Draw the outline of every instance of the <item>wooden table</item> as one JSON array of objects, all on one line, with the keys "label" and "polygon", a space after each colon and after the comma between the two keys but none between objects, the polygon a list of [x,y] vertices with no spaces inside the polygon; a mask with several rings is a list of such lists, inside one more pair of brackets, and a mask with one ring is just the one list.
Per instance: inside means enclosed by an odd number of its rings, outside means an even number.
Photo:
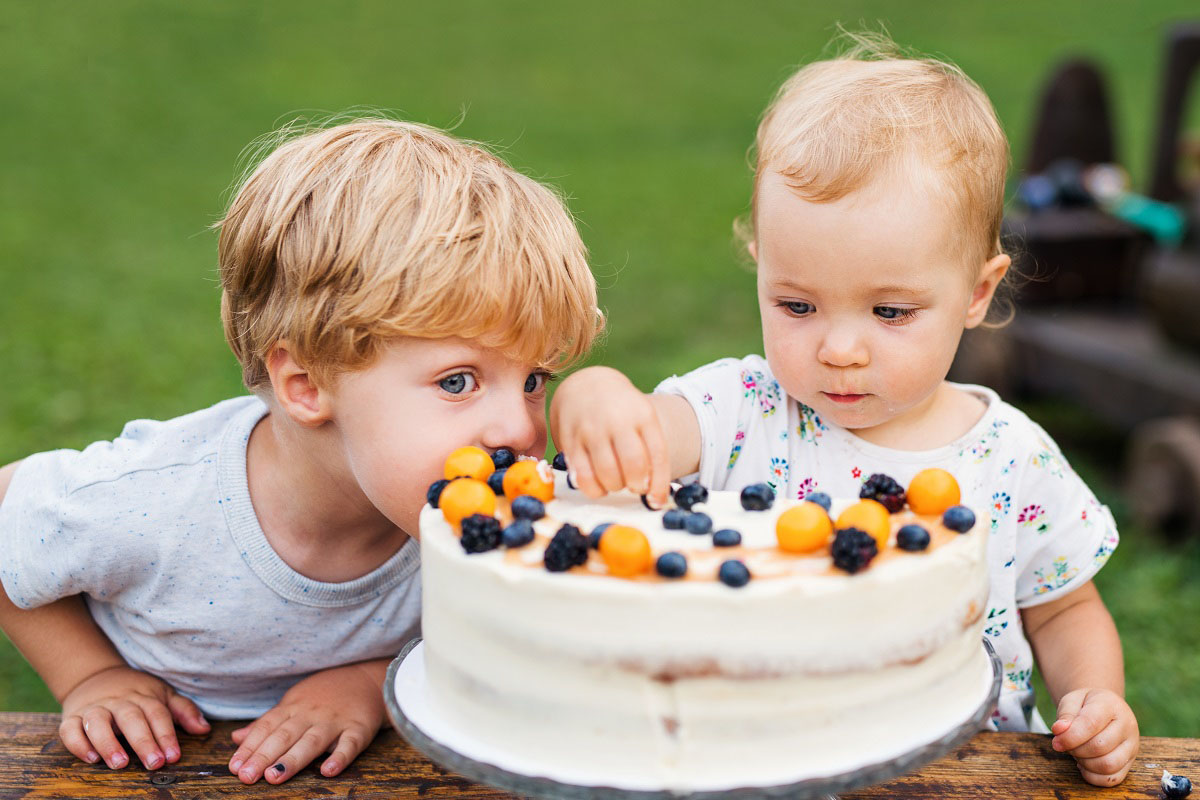
[{"label": "wooden table", "polygon": [[[381,800],[388,798],[512,798],[506,793],[471,783],[436,766],[387,728],[339,778],[324,779],[311,766],[279,787],[264,782],[244,787],[226,768],[234,749],[228,735],[238,723],[216,722],[209,737],[181,736],[183,758],[178,764],[150,773],[137,766],[115,771],[79,762],[64,749],[57,736],[58,715],[42,713],[0,713],[0,797],[51,800],[59,798],[150,798],[162,800],[240,797]],[[1048,737],[1031,734],[982,733],[946,757],[907,777],[872,788],[842,795],[843,800],[898,798],[1011,798],[1015,800],[1073,800],[1077,798],[1160,798],[1159,782],[1163,767],[1200,783],[1200,739],[1143,738],[1138,762],[1122,785],[1114,789],[1100,789],[1084,784],[1070,758],[1051,750]]]}]

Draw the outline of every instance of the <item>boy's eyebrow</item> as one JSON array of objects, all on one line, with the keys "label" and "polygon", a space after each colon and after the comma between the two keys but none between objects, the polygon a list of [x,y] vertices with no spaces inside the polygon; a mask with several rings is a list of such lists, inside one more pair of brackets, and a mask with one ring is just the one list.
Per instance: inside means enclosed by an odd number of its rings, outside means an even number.
[{"label": "boy's eyebrow", "polygon": [[[920,295],[926,294],[932,291],[931,287],[918,284],[883,284],[883,285],[868,287],[867,294],[897,294]],[[769,287],[774,291],[785,290],[792,290],[802,293],[809,291],[808,288],[786,278],[768,280]]]}]

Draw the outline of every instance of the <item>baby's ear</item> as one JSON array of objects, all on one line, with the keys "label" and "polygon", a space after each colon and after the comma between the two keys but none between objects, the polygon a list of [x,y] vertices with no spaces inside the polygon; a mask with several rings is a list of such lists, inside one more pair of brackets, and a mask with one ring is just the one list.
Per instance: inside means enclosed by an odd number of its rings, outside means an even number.
[{"label": "baby's ear", "polygon": [[286,341],[281,341],[272,348],[267,357],[266,362],[274,396],[281,409],[300,425],[307,427],[317,427],[330,419],[329,397],[316,383],[307,368],[296,359]]},{"label": "baby's ear", "polygon": [[967,310],[965,322],[965,328],[969,329],[974,328],[981,324],[986,317],[989,306],[998,287],[1011,265],[1011,258],[1005,254],[999,254],[989,259],[982,267],[973,290]]},{"label": "baby's ear", "polygon": [[757,242],[754,240],[750,240],[746,246],[749,253],[752,259],[757,263],[758,259],[757,254]]}]

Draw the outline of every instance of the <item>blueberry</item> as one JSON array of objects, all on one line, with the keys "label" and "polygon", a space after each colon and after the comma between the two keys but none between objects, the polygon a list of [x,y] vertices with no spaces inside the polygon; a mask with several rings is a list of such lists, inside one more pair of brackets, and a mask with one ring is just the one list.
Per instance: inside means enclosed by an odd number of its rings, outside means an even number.
[{"label": "blueberry", "polygon": [[832,501],[830,496],[823,492],[815,492],[806,496],[804,499],[822,506],[828,513],[831,509]]},{"label": "blueberry", "polygon": [[434,481],[429,487],[427,493],[427,501],[431,507],[438,508],[439,499],[443,489],[448,485],[450,481],[445,479]]},{"label": "blueberry", "polygon": [[554,572],[561,572],[586,563],[588,556],[588,539],[574,525],[564,524],[555,534],[544,553],[544,563],[547,570]]},{"label": "blueberry", "polygon": [[951,507],[944,512],[942,519],[942,523],[947,528],[962,533],[968,532],[975,525],[975,515],[967,506],[957,505]]},{"label": "blueberry", "polygon": [[505,547],[510,548],[521,547],[533,541],[534,533],[532,522],[528,519],[521,518],[516,520],[502,531],[502,542]]},{"label": "blueberry", "polygon": [[488,485],[496,495],[501,496],[504,494],[503,481],[507,468],[503,469],[498,469],[492,472],[489,476],[487,480]]},{"label": "blueberry", "polygon": [[668,552],[660,555],[656,562],[656,570],[660,576],[671,578],[679,578],[684,576],[687,571],[687,562],[686,558],[682,553],[676,552]]},{"label": "blueberry", "polygon": [[713,533],[713,545],[717,547],[730,547],[739,545],[742,539],[741,535],[738,531],[731,529],[721,529]]},{"label": "blueberry", "polygon": [[831,548],[834,565],[843,570],[852,574],[867,566],[872,559],[877,555],[878,547],[875,539],[869,534],[859,529],[851,527],[837,531]]},{"label": "blueberry", "polygon": [[481,514],[473,514],[461,520],[461,531],[460,542],[465,552],[469,554],[486,552],[497,548],[501,542],[500,522],[493,517]]},{"label": "blueberry", "polygon": [[871,475],[864,483],[860,490],[860,498],[876,500],[886,507],[890,513],[896,513],[902,509],[906,500],[906,494],[904,489],[899,483],[889,476],[881,473]]},{"label": "blueberry", "polygon": [[1166,797],[1174,800],[1178,798],[1185,798],[1190,794],[1192,786],[1190,781],[1187,777],[1180,775],[1172,775],[1168,772],[1164,770],[1164,774],[1161,783],[1162,788]]},{"label": "blueberry", "polygon": [[563,471],[568,471],[567,462],[564,453],[558,452],[554,457],[551,465],[554,470]]},{"label": "blueberry", "polygon": [[516,462],[516,457],[512,450],[505,448],[498,448],[492,455],[493,464],[497,470],[506,469],[511,466]]},{"label": "blueberry", "polygon": [[749,582],[751,575],[748,569],[742,561],[734,559],[724,561],[721,565],[718,572],[718,576],[721,581],[731,587],[738,588],[745,585]]},{"label": "blueberry", "polygon": [[590,549],[598,549],[601,536],[614,523],[601,523],[592,530],[588,537],[588,541]]},{"label": "blueberry", "polygon": [[682,486],[676,490],[674,497],[676,503],[679,508],[690,511],[694,505],[708,501],[708,491],[705,487],[698,483],[693,483]]},{"label": "blueberry", "polygon": [[685,521],[685,527],[688,532],[695,535],[707,534],[712,531],[713,523],[710,516],[702,512],[693,512],[687,514]]},{"label": "blueberry", "polygon": [[674,530],[680,530],[684,528],[689,512],[678,508],[673,508],[664,512],[662,520],[664,528]]},{"label": "blueberry", "polygon": [[535,497],[528,495],[519,495],[511,501],[511,510],[514,518],[521,518],[533,521],[540,519],[545,516],[545,510],[543,502]]},{"label": "blueberry", "polygon": [[768,483],[756,483],[744,487],[740,495],[741,506],[748,511],[761,511],[769,509],[773,504],[775,497],[774,491]]},{"label": "blueberry", "polygon": [[924,550],[930,545],[930,535],[924,527],[914,524],[902,526],[897,533],[897,547],[907,551],[919,551]]}]

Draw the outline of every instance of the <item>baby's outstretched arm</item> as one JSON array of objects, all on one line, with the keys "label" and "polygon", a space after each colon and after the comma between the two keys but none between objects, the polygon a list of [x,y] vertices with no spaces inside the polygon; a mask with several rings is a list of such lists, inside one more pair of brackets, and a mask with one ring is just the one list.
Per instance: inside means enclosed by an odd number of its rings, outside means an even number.
[{"label": "baby's outstretched arm", "polygon": [[620,371],[605,367],[591,367],[572,374],[555,393],[550,412],[551,431],[557,446],[565,454],[574,479],[581,490],[593,498],[625,488],[638,494],[645,494],[656,507],[664,507],[669,497],[670,479],[697,471],[700,452],[700,429],[694,413],[687,401],[678,396],[641,393]]},{"label": "baby's outstretched arm", "polygon": [[275,707],[251,724],[232,732],[233,740],[238,746],[229,763],[229,770],[249,785],[262,777],[274,785],[287,780],[333,746],[332,754],[321,764],[320,773],[328,778],[337,775],[363,751],[378,732],[384,717],[382,689],[390,659],[378,659],[327,669],[313,674],[293,686]]},{"label": "baby's outstretched arm", "polygon": [[[203,733],[210,728],[197,707],[157,677],[130,668],[92,619],[80,596],[68,597],[34,609],[17,608],[5,592],[0,589],[0,626],[45,682],[63,707],[59,735],[68,751],[91,764],[103,759],[112,769],[128,766],[129,757],[116,738],[119,731],[145,766],[152,769],[180,760],[180,749],[174,730],[174,720],[191,733]],[[1,504],[17,464],[0,469],[0,500]]]},{"label": "baby's outstretched arm", "polygon": [[1100,786],[1114,786],[1122,781],[1133,764],[1139,746],[1139,730],[1135,716],[1124,698],[1123,658],[1119,638],[1111,617],[1093,584],[1089,582],[1061,599],[1023,610],[1022,621],[1034,651],[1039,668],[1057,705],[1057,718],[1051,728],[1054,748],[1072,754],[1086,782]]}]

